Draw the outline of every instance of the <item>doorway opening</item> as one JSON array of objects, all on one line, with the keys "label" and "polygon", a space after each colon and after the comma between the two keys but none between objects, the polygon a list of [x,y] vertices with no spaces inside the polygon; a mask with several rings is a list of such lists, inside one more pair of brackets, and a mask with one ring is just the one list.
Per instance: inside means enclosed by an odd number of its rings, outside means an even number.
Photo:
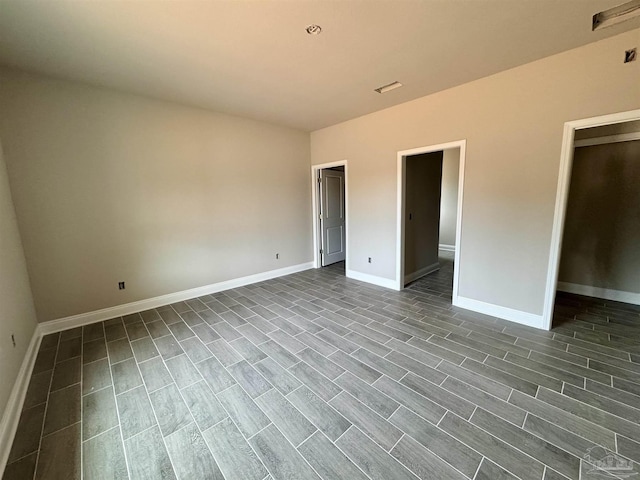
[{"label": "doorway opening", "polygon": [[466,140],[454,142],[402,151],[398,152],[398,209],[396,271],[396,289],[401,290],[409,283],[440,269],[442,263],[453,269],[452,304],[457,305],[462,214],[462,209]]},{"label": "doorway opening", "polygon": [[314,255],[314,268],[329,267],[339,273],[344,274],[347,269],[348,262],[347,241],[348,237],[347,168],[347,160],[312,166],[312,189],[313,221]]},{"label": "doorway opening", "polygon": [[639,175],[637,154],[630,153],[640,145],[640,110],[636,110],[565,123],[551,244],[543,318],[543,326],[548,330],[552,329],[557,298],[559,319],[567,313],[562,303],[591,303],[586,297],[593,297],[622,309],[625,303],[631,309],[640,311],[640,295],[637,268],[633,268],[634,262],[640,263],[637,249],[640,227],[637,213],[638,195],[634,176]]}]

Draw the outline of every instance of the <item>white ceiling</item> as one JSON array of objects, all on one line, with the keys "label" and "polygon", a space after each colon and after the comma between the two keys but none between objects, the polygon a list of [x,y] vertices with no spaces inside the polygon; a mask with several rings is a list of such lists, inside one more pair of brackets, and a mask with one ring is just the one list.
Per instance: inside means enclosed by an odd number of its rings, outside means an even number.
[{"label": "white ceiling", "polygon": [[[0,64],[88,83],[291,126],[310,131],[467,82],[544,57],[640,27],[639,19],[591,33],[591,16],[624,0],[329,0],[123,1],[0,0]],[[398,80],[406,86],[380,96],[374,88]],[[309,36],[304,28],[314,22],[324,28],[320,36]]]}]

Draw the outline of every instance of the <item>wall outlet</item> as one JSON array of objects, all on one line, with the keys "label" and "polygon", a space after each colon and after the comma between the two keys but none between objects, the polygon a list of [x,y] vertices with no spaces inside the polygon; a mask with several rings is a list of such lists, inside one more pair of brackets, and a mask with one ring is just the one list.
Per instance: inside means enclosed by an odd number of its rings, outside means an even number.
[{"label": "wall outlet", "polygon": [[279,259],[279,253],[276,253],[275,258],[278,259]]},{"label": "wall outlet", "polygon": [[368,263],[372,263],[372,257],[368,257]]},{"label": "wall outlet", "polygon": [[125,288],[125,283],[126,282],[122,281],[118,283],[118,286],[119,290],[124,290]]}]

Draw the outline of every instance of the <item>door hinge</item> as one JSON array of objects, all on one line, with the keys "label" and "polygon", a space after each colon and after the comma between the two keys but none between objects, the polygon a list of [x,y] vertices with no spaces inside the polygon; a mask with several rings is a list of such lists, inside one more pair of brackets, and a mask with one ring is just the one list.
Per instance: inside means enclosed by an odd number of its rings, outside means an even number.
[{"label": "door hinge", "polygon": [[322,220],[322,214],[319,214],[319,219]]},{"label": "door hinge", "polygon": [[321,183],[321,177],[318,177],[318,183]]},{"label": "door hinge", "polygon": [[320,249],[320,254],[323,254],[323,249]]}]

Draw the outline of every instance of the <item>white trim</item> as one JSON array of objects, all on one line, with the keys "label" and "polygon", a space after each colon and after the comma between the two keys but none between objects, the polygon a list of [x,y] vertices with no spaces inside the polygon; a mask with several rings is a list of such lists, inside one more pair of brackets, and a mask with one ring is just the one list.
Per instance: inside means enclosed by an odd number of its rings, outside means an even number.
[{"label": "white trim", "polygon": [[586,296],[627,303],[636,305],[640,305],[640,293],[630,292],[603,288],[585,285],[558,281],[557,290]]},{"label": "white trim", "polygon": [[405,275],[404,280],[405,285],[440,269],[440,263],[436,261],[436,263],[420,269],[415,272]]},{"label": "white trim", "polygon": [[454,248],[454,276],[453,281],[452,304],[457,305],[459,282],[460,256],[463,216],[463,204],[465,161],[466,155],[466,140],[460,140],[451,142],[406,150],[397,152],[397,225],[396,248],[396,267],[395,290],[402,290],[404,286],[404,221],[405,211],[404,187],[406,156],[458,148],[460,149],[457,209],[456,226],[456,240],[455,245],[459,248]]},{"label": "white trim", "polygon": [[31,376],[41,341],[42,336],[40,332],[39,325],[34,330],[34,331],[12,389],[0,423],[0,478],[3,475],[17,429],[20,416]]},{"label": "white trim", "polygon": [[543,328],[543,316],[517,310],[464,297],[459,296],[457,306],[466,309],[525,325],[537,328]]},{"label": "white trim", "polygon": [[386,288],[392,289],[396,290],[397,282],[394,280],[385,278],[373,275],[363,273],[352,270],[347,269],[345,274],[347,278],[349,278],[361,281],[379,286]]},{"label": "white trim", "polygon": [[553,310],[559,266],[560,253],[564,228],[564,220],[570,180],[573,155],[574,150],[573,146],[575,129],[567,123],[565,123],[563,135],[563,141],[562,145],[555,206],[547,278],[545,297],[545,303],[543,309],[543,317],[544,319],[543,328],[551,331]]},{"label": "white trim", "polygon": [[340,166],[344,166],[345,180],[344,178],[345,194],[345,243],[346,247],[345,256],[345,263],[347,270],[349,266],[348,258],[349,256],[349,228],[348,189],[348,163],[346,159],[339,161],[326,163],[311,166],[312,205],[313,248],[313,268],[321,268],[321,259],[319,253],[321,243],[320,238],[321,233],[318,227],[319,211],[318,181],[317,180],[320,170]]},{"label": "white trim", "polygon": [[549,254],[549,259],[543,311],[543,320],[541,328],[550,330],[552,326],[553,309],[558,278],[558,274],[567,200],[573,156],[574,146],[575,130],[636,120],[640,120],[640,109],[623,112],[591,118],[566,122],[564,128],[559,170],[557,190],[552,231]]},{"label": "white trim", "polygon": [[395,289],[401,291],[404,287],[404,274],[405,252],[404,246],[405,244],[405,196],[406,162],[406,157],[398,151],[397,156],[397,202],[396,260],[396,284]]},{"label": "white trim", "polygon": [[630,141],[640,140],[640,132],[634,132],[632,133],[620,134],[602,137],[582,139],[580,140],[575,140],[574,145],[575,148],[581,147],[592,146],[615,143]]},{"label": "white trim", "polygon": [[147,299],[94,311],[40,323],[39,328],[42,335],[61,331],[101,321],[150,309],[169,304],[255,283],[313,268],[313,264],[310,262],[242,277],[204,286]]},{"label": "white trim", "polygon": [[455,245],[439,244],[439,250],[453,252],[457,251]]}]

